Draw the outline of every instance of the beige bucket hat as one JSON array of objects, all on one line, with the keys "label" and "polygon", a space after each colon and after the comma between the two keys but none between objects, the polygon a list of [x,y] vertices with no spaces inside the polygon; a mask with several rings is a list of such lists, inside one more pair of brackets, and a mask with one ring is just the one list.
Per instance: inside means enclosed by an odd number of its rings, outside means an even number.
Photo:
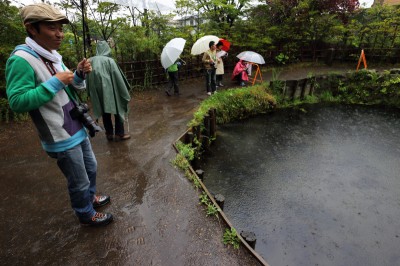
[{"label": "beige bucket hat", "polygon": [[22,18],[24,24],[31,23],[33,23],[41,21],[56,22],[60,22],[63,24],[68,24],[69,22],[68,18],[57,9],[50,5],[42,3],[38,3],[38,4],[27,5],[21,9],[20,14]]}]

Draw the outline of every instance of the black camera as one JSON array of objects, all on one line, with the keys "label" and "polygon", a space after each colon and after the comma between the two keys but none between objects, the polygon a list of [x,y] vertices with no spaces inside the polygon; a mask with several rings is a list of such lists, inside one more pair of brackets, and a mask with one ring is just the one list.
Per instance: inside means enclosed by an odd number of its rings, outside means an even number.
[{"label": "black camera", "polygon": [[83,125],[88,129],[90,137],[94,137],[96,132],[101,132],[102,128],[99,126],[97,124],[88,113],[89,109],[86,103],[76,103],[74,108],[70,111],[70,115],[73,119],[78,120],[83,123]]}]

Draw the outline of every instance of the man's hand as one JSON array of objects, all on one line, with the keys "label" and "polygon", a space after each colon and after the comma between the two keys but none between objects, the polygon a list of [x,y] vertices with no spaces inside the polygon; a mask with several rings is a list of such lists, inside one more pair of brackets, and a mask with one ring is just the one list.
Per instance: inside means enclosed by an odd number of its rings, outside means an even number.
[{"label": "man's hand", "polygon": [[66,72],[59,72],[54,76],[56,77],[63,83],[66,85],[68,85],[72,83],[74,76],[74,74],[73,73],[69,71],[64,71]]},{"label": "man's hand", "polygon": [[[91,64],[89,60],[85,58],[80,62],[79,62],[77,66],[77,70],[79,74],[86,74],[90,73],[92,70]],[[80,75],[82,76],[84,75]]]}]

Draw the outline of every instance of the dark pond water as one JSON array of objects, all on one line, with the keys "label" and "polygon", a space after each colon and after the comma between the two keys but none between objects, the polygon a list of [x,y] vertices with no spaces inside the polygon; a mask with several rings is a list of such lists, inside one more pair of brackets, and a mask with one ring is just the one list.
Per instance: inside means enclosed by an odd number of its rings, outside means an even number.
[{"label": "dark pond water", "polygon": [[211,153],[204,163],[205,177],[204,182],[212,193],[225,195],[225,212],[238,231],[253,231],[257,236],[256,251],[272,266],[291,265],[400,265],[400,111],[373,107],[336,105],[332,106],[311,105],[302,109],[282,110],[263,116],[219,127],[217,139],[211,149]]}]

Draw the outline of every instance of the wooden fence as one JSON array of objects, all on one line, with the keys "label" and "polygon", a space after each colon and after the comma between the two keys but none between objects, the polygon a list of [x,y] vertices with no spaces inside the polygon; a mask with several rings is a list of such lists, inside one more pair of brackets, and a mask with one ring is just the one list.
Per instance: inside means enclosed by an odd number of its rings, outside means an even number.
[{"label": "wooden fence", "polygon": [[[136,61],[124,62],[119,62],[120,67],[126,75],[127,79],[133,87],[147,87],[164,84],[168,82],[167,76],[158,58],[157,60]],[[355,48],[353,49],[337,49],[331,48],[329,49],[303,49],[295,56],[290,55],[286,64],[297,62],[321,62],[330,65],[336,62],[352,62],[356,65],[362,49]],[[385,64],[395,64],[399,62],[400,54],[400,48],[386,49],[364,48],[367,61],[369,62]],[[189,55],[181,57],[186,61],[186,65],[182,67],[179,72],[179,79],[182,80],[200,77],[204,75],[203,69],[203,65],[201,61],[202,55],[194,56]],[[238,59],[236,55],[245,50],[251,50],[251,48],[241,47],[232,47],[229,52],[229,56],[224,60],[225,72],[231,73]],[[256,51],[264,57],[266,64],[263,66],[272,67],[276,67],[278,63],[274,58],[281,53],[285,54],[285,51],[279,51]]]}]

